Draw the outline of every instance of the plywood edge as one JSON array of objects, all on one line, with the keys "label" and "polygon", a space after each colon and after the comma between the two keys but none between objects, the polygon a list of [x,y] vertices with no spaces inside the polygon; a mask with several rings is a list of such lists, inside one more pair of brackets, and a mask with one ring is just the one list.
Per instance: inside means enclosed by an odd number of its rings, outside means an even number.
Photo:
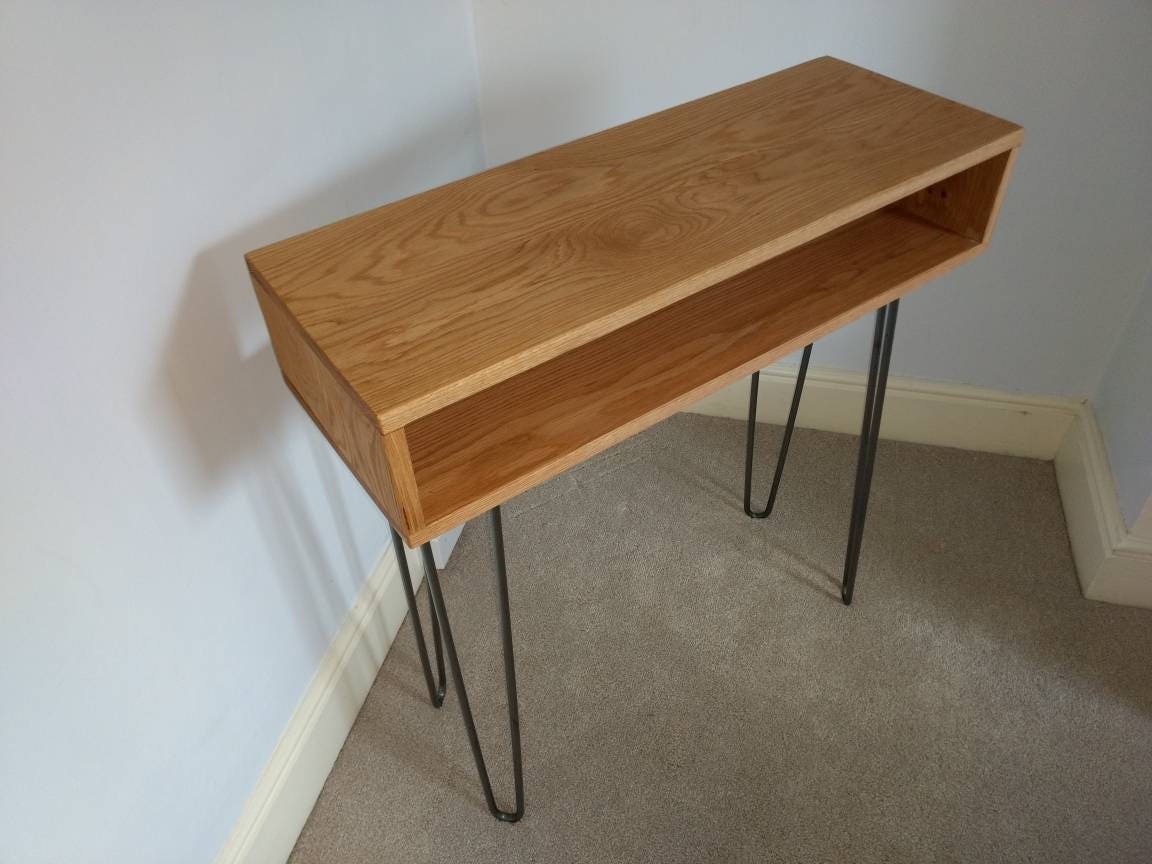
[{"label": "plywood edge", "polygon": [[854,308],[812,330],[797,336],[768,352],[743,363],[728,372],[690,390],[625,424],[586,443],[555,459],[550,460],[447,513],[441,514],[428,514],[429,520],[423,528],[413,534],[412,543],[422,543],[451,529],[649,427],[743,377],[802,348],[806,344],[903,296],[928,281],[970,260],[984,249],[978,244],[892,287]]},{"label": "plywood edge", "polygon": [[896,202],[924,188],[1018,147],[1024,131],[1018,127],[1012,131],[915,177],[857,201],[720,264],[680,280],[630,305],[517,352],[473,373],[401,403],[389,405],[369,401],[381,430],[394,430],[614,331],[655,312],[770,260]]},{"label": "plywood edge", "polygon": [[412,532],[423,527],[424,517],[422,505],[416,483],[414,471],[405,431],[401,429],[383,433],[383,444],[386,458],[391,470],[394,494],[405,516],[405,527],[396,529],[410,546],[420,545],[411,540]]}]

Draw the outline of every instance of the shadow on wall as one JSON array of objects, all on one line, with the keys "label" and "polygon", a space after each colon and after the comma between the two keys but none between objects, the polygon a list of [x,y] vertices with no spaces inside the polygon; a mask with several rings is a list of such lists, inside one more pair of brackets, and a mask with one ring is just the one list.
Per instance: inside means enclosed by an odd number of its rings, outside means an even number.
[{"label": "shadow on wall", "polygon": [[[375,507],[357,487],[344,466],[282,382],[244,262],[245,252],[459,176],[462,152],[474,147],[473,167],[479,168],[478,148],[466,141],[471,131],[460,118],[472,115],[471,106],[461,106],[412,140],[201,252],[193,261],[146,410],[158,414],[170,433],[164,436],[175,469],[173,479],[193,501],[214,498],[235,484],[243,486],[267,553],[281,577],[282,593],[297,617],[301,637],[322,650],[341,621],[374,561],[363,560],[350,508]],[[335,526],[342,561],[331,560],[333,545],[323,542]],[[383,517],[379,517],[377,549],[389,545]]]}]

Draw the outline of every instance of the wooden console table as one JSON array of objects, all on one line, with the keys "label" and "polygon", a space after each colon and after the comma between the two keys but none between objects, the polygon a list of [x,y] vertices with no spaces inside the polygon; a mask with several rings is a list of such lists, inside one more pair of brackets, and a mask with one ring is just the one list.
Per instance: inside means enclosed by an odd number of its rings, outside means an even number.
[{"label": "wooden console table", "polygon": [[[488,806],[497,818],[515,822],[524,810],[516,689],[499,505],[762,366],[808,345],[787,429],[790,438],[810,347],[815,338],[875,310],[877,318],[845,575],[845,603],[851,598],[899,297],[982,252],[988,241],[1023,130],[1014,124],[835,59],[822,58],[519,160],[249,253],[248,265],[280,367],[289,386],[389,520],[397,542],[424,546],[440,684],[434,683],[404,556],[397,548],[430,695],[439,706],[445,687],[441,632]],[[468,701],[439,581],[426,541],[488,510],[492,516],[516,787],[515,809],[502,811],[495,802]],[[756,391],[753,379],[747,461],[751,468]],[[746,476],[745,510],[753,512]]]}]

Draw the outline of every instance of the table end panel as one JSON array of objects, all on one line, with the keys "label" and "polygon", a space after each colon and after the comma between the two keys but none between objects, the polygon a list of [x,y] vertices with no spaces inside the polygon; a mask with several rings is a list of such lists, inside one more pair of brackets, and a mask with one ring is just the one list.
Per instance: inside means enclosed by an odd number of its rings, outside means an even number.
[{"label": "table end panel", "polygon": [[253,283],[278,364],[288,387],[398,533],[412,546],[412,539],[423,527],[424,520],[403,429],[384,432],[323,360],[289,312],[254,278]]}]

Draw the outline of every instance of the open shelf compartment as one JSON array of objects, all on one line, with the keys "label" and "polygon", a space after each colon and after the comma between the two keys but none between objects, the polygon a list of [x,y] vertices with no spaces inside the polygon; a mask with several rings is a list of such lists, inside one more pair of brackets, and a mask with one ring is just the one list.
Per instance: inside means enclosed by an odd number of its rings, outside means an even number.
[{"label": "open shelf compartment", "polygon": [[893,300],[978,253],[988,235],[1012,153],[995,157],[578,348],[410,423],[405,429],[414,477],[424,516],[424,535],[435,536],[639,431],[724,386]]}]

